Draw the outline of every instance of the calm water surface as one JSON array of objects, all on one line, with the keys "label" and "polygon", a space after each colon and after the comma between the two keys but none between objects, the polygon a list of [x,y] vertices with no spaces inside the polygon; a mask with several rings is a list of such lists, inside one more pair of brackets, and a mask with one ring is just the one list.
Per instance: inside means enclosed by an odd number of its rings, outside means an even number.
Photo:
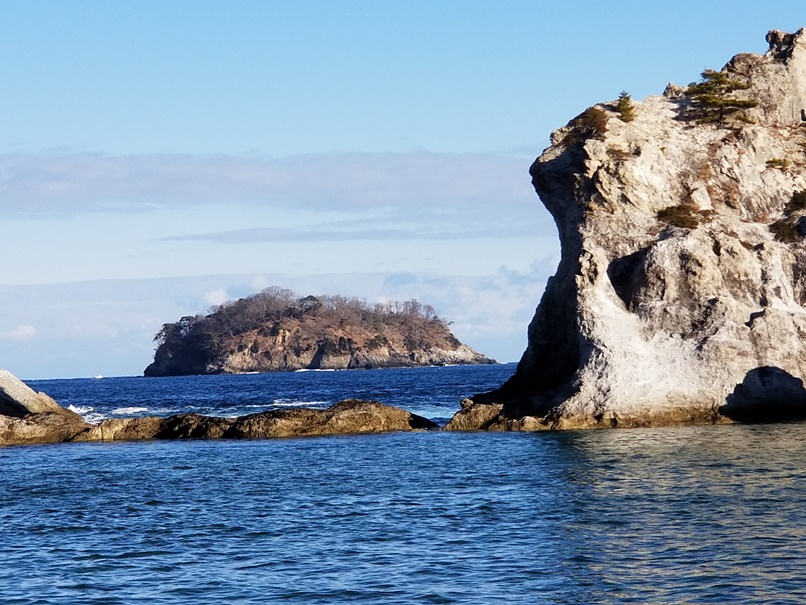
[{"label": "calm water surface", "polygon": [[[276,603],[806,603],[806,499],[804,492],[806,424],[520,434],[455,434],[432,432],[274,440],[75,444],[0,449],[1,604]],[[108,412],[97,400],[78,404]]]}]

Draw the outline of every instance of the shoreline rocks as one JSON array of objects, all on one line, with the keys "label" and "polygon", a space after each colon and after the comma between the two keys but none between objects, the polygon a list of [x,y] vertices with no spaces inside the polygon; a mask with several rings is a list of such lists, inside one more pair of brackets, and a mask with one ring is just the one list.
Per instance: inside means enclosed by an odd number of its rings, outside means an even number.
[{"label": "shoreline rocks", "polygon": [[62,407],[48,396],[34,391],[10,373],[0,370],[0,445],[14,445],[77,442],[183,439],[257,439],[300,436],[335,435],[421,430],[438,428],[434,422],[405,410],[377,402],[352,399],[339,402],[323,410],[304,408],[283,409],[230,418],[203,416],[195,413],[181,414],[168,417],[146,417],[109,419],[95,425],[86,422],[77,414]]},{"label": "shoreline rocks", "polygon": [[373,401],[353,400],[340,401],[326,409],[295,408],[270,411],[232,418],[202,416],[194,413],[176,415],[164,418],[153,417],[109,419],[73,437],[71,441],[98,441],[186,439],[259,439],[283,437],[371,433],[418,430],[436,428],[436,424],[429,420],[401,409]]},{"label": "shoreline rocks", "polygon": [[47,395],[36,392],[10,373],[0,369],[0,445],[46,443],[68,441],[81,432],[94,426],[84,421],[78,414],[64,408]]}]

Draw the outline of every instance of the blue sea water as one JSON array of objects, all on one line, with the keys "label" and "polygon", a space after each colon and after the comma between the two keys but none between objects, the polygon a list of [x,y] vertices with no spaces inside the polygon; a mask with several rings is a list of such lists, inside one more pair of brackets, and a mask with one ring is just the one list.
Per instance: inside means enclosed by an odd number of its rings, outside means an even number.
[{"label": "blue sea water", "polygon": [[[250,441],[191,441],[33,446],[0,448],[0,548],[0,604],[400,603],[806,603],[806,466],[806,424],[785,424],[539,433],[457,433],[427,432]],[[219,414],[308,401],[327,402],[346,396],[373,397],[435,417],[448,418],[461,397],[500,383],[512,366],[154,379],[117,379],[34,382],[35,387],[90,413],[111,416],[123,408],[148,408],[148,413],[188,410]]]}]

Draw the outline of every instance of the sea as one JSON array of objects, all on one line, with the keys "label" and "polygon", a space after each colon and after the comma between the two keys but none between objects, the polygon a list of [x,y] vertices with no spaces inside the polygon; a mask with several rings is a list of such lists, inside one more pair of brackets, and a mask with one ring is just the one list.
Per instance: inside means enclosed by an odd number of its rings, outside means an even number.
[{"label": "sea", "polygon": [[[709,603],[806,603],[806,423],[524,433],[449,433],[441,431],[237,441],[233,440],[84,443],[0,448],[0,603],[7,605],[446,603],[478,604]],[[189,411],[214,415],[234,415],[299,405],[324,407],[345,397],[376,399],[443,422],[459,409],[460,398],[498,386],[515,370],[506,365],[165,378],[111,378],[28,381],[33,386],[93,420],[134,415],[166,415]]]}]

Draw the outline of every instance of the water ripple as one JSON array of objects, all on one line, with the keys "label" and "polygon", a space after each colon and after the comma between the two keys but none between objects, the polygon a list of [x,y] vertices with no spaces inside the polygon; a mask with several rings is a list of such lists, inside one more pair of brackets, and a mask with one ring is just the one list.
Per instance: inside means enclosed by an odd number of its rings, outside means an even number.
[{"label": "water ripple", "polygon": [[0,540],[4,554],[0,577],[0,603],[17,605],[257,603],[278,602],[301,603],[806,603],[806,466],[806,424],[524,434],[472,434],[422,433],[284,440],[126,443],[7,448],[0,451]]}]

